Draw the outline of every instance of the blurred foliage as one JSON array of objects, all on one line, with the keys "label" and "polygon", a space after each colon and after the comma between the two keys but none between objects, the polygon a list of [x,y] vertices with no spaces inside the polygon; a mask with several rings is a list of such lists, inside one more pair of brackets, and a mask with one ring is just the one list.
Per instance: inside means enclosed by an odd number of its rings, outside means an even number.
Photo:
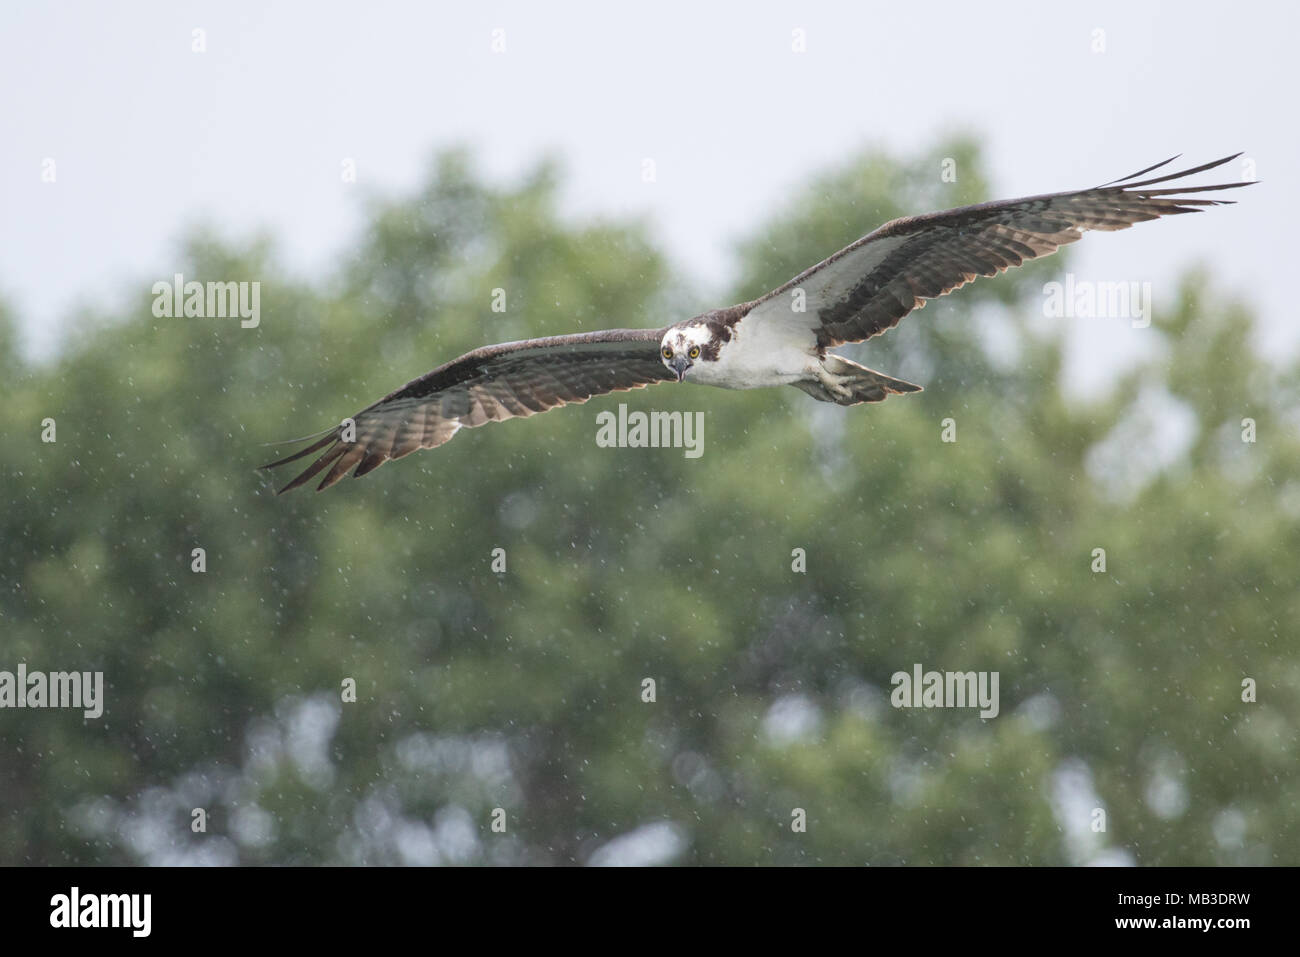
[{"label": "blurred foliage", "polygon": [[[0,360],[8,387],[0,669],[103,670],[108,704],[100,721],[73,711],[0,711],[0,863],[554,863],[641,860],[693,863],[1054,864],[1127,859],[1143,864],[1296,863],[1300,663],[1293,651],[1300,566],[1299,369],[1276,369],[1248,351],[1251,313],[1193,272],[1149,331],[1163,347],[1096,401],[1068,403],[1059,391],[1063,342],[1031,320],[1064,255],[974,285],[915,314],[889,335],[848,352],[927,386],[922,394],[849,410],[817,403],[793,389],[735,393],[669,385],[478,430],[325,493],[275,497],[260,444],[325,427],[448,358],[487,342],[616,326],[659,325],[767,290],[886,219],[988,198],[976,145],[961,139],[905,162],[871,151],[820,177],[740,245],[736,288],[706,300],[683,287],[643,223],[564,221],[555,163],[508,187],[482,182],[468,153],[441,155],[415,196],[374,200],[367,228],[319,283],[294,282],[265,241],[238,248],[201,233],[156,277],[261,281],[261,323],[152,317],[149,278],[119,313],[86,317],[55,362],[30,364],[15,351],[12,312],[0,310]],[[890,675],[920,662],[928,669],[999,671],[1002,714],[889,707]],[[705,412],[704,451],[597,448],[595,414],[619,406]],[[973,314],[994,309],[1020,342],[1014,363],[991,359]],[[1172,462],[1156,462],[1151,449],[1172,404],[1192,431]],[[957,159],[958,182],[940,181],[940,158]],[[1241,702],[1242,678],[1258,681],[1258,703]],[[208,832],[191,832],[191,809],[207,809]],[[940,442],[941,420],[956,419],[958,442]],[[192,548],[207,550],[207,573],[190,571]],[[340,703],[343,679],[356,679],[358,702]],[[57,420],[57,443],[39,441],[44,418]],[[1244,417],[1257,421],[1258,442],[1240,441]],[[807,550],[807,574],[792,572],[793,548]],[[806,809],[807,833],[791,830],[792,809]],[[1107,810],[1106,832],[1091,831],[1093,807]],[[1107,549],[1108,572],[1090,570],[1097,547]],[[507,312],[490,311],[496,287],[507,291]],[[657,701],[642,702],[642,679],[656,680]],[[507,550],[504,575],[489,566],[496,547]],[[493,808],[505,809],[506,833],[491,830]]]}]

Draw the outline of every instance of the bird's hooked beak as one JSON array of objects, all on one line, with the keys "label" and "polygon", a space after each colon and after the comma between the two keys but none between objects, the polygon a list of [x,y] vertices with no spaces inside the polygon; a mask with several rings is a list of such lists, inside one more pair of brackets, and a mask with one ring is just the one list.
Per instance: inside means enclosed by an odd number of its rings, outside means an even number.
[{"label": "bird's hooked beak", "polygon": [[671,369],[675,372],[678,383],[683,381],[686,370],[693,364],[686,355],[682,353],[678,353],[669,363]]}]

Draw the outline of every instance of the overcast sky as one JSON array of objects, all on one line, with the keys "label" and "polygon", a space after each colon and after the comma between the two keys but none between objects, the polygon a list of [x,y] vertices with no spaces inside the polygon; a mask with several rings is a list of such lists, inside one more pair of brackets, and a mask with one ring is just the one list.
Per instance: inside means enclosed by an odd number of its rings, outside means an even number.
[{"label": "overcast sky", "polygon": [[[732,273],[731,245],[817,172],[869,144],[907,155],[958,129],[982,135],[999,197],[1096,185],[1181,151],[1194,164],[1244,149],[1263,184],[1238,195],[1240,206],[1083,240],[1074,270],[1081,278],[1152,280],[1157,309],[1172,298],[1171,277],[1194,260],[1211,261],[1222,284],[1250,296],[1266,323],[1261,346],[1272,352],[1300,350],[1292,294],[1297,157],[1295,6],[1273,3],[924,4],[920,3],[600,3],[119,3],[7,4],[0,18],[0,293],[19,310],[28,352],[45,356],[58,345],[60,322],[78,303],[120,304],[132,288],[170,275],[185,228],[206,220],[235,240],[269,228],[292,268],[319,276],[357,235],[360,190],[400,191],[414,187],[436,148],[468,143],[493,175],[515,176],[548,150],[564,158],[569,176],[565,207],[573,213],[646,215],[690,282],[720,290]],[[1094,378],[1141,341],[1123,322],[1074,320],[1077,378]],[[674,317],[611,317],[613,325],[665,323]],[[358,185],[341,182],[343,158],[356,159]],[[657,182],[642,182],[641,162],[649,156],[657,163]],[[203,29],[207,52],[193,53],[194,29]],[[494,30],[504,30],[505,53],[493,53]],[[794,30],[803,30],[807,52],[793,52]],[[52,158],[57,181],[41,181]]]}]

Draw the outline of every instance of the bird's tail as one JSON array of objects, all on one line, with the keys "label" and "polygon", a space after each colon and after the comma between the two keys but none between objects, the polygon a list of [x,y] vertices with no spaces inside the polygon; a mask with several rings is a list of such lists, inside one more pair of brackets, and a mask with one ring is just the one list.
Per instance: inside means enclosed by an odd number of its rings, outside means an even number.
[{"label": "bird's tail", "polygon": [[843,406],[850,406],[865,402],[879,402],[891,395],[922,391],[921,386],[877,372],[837,355],[827,355],[821,362],[823,373],[819,378],[794,384],[799,388],[821,401],[833,402]]}]

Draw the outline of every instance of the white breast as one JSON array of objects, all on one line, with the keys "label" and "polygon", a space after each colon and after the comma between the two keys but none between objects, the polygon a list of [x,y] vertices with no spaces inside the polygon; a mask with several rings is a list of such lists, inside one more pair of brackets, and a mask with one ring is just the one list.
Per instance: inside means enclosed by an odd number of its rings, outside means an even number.
[{"label": "white breast", "polygon": [[815,337],[810,329],[793,324],[762,320],[751,314],[732,327],[732,338],[720,347],[718,360],[696,362],[687,373],[687,381],[733,389],[745,389],[784,385],[809,378],[819,365]]}]

